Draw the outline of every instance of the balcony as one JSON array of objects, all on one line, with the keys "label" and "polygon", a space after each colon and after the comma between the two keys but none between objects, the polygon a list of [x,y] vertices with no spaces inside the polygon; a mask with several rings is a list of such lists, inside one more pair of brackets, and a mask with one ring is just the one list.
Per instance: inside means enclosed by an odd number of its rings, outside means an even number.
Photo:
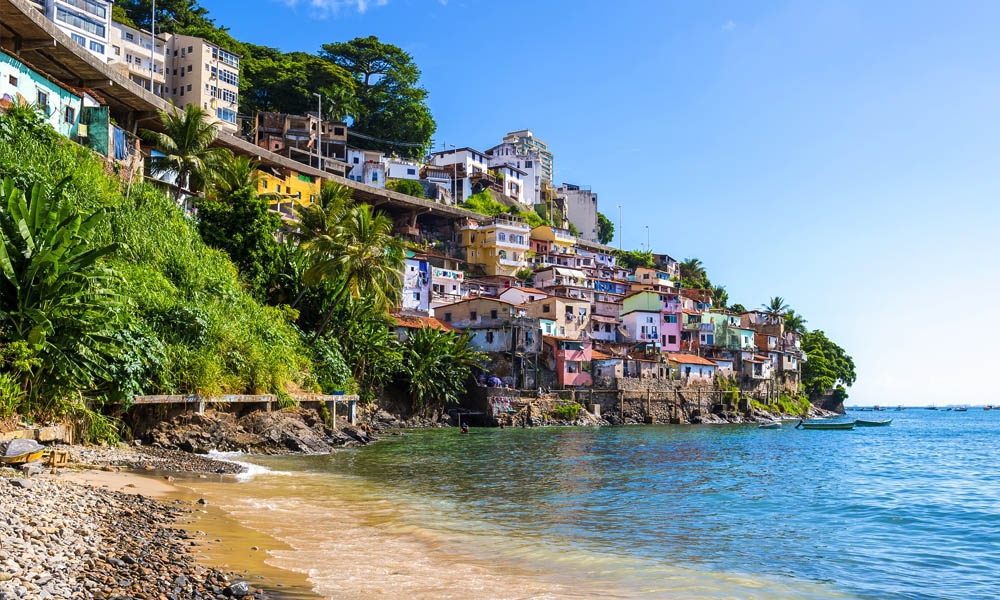
[{"label": "balcony", "polygon": [[715,333],[715,327],[714,323],[704,323],[696,322],[694,323],[684,323],[682,327],[683,331],[696,331],[704,333]]}]

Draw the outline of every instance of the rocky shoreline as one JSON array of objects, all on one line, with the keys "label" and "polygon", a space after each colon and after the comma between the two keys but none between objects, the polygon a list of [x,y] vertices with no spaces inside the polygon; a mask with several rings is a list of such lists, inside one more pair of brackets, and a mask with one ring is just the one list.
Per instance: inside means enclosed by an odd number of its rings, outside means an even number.
[{"label": "rocky shoreline", "polygon": [[163,502],[137,494],[130,494],[47,477],[24,478],[9,469],[0,471],[0,540],[0,600],[27,599],[160,600],[249,598],[260,599],[281,597],[255,588],[238,573],[211,568],[197,563],[192,549],[202,532],[191,532],[170,526],[196,509],[198,505],[179,500]]}]

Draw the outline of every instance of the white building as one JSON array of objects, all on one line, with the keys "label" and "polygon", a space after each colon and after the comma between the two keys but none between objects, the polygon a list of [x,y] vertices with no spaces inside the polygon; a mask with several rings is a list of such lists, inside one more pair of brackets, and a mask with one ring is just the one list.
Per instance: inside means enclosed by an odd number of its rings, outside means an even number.
[{"label": "white building", "polygon": [[386,158],[383,161],[386,166],[386,177],[389,179],[401,179],[420,180],[421,165],[417,163],[395,158]]},{"label": "white building", "polygon": [[565,200],[566,210],[566,218],[578,228],[581,238],[593,242],[598,242],[598,195],[587,188],[572,184],[564,183],[553,192]]},{"label": "white building", "polygon": [[430,308],[433,310],[445,305],[452,304],[463,299],[464,272],[460,270],[441,267],[431,266],[431,301]]},{"label": "white building", "polygon": [[[141,87],[149,91],[151,75],[154,83],[153,93],[160,97],[165,97],[166,78],[165,73],[165,59],[170,51],[168,46],[169,34],[156,34],[154,50],[152,35],[149,31],[141,30],[113,21],[111,25],[110,44],[107,57],[108,62],[117,66],[120,72]],[[154,66],[151,70],[151,59]]]},{"label": "white building", "polygon": [[34,6],[44,13],[46,17],[73,39],[77,43],[102,60],[106,62],[111,30],[112,1],[108,0],[34,0]]},{"label": "white building", "polygon": [[543,178],[541,160],[538,151],[532,150],[523,151],[519,150],[519,146],[513,143],[503,143],[487,150],[486,153],[489,158],[489,167],[494,168],[504,165],[514,167],[523,172],[522,181],[524,189],[521,195],[521,202],[529,207],[541,202],[541,185]]},{"label": "white building", "polygon": [[404,310],[413,311],[429,314],[431,298],[431,279],[428,263],[426,259],[414,256],[405,258],[401,306]]},{"label": "white building", "polygon": [[491,168],[491,172],[498,175],[499,184],[503,186],[503,191],[504,195],[520,204],[525,204],[523,179],[526,175],[525,172],[510,165],[500,165]]},{"label": "white building", "polygon": [[549,297],[550,294],[539,289],[527,287],[511,287],[500,293],[498,297],[503,300],[519,305],[522,305]]},{"label": "white building", "polygon": [[348,147],[346,152],[347,156],[347,178],[374,187],[384,188],[386,184],[387,171],[384,156],[379,152]]},{"label": "white building", "polygon": [[658,347],[660,346],[659,327],[661,318],[659,312],[639,310],[634,310],[621,314],[621,321],[628,333],[630,342],[654,344]]},{"label": "white building", "polygon": [[468,199],[473,193],[474,180],[478,180],[488,175],[489,167],[489,160],[485,154],[466,147],[432,153],[431,158],[432,164],[439,167],[445,167],[452,170],[451,194],[456,204],[461,203]]},{"label": "white building", "polygon": [[527,154],[533,152],[538,154],[539,157],[541,182],[552,184],[554,171],[554,157],[547,144],[534,136],[532,131],[526,129],[508,133],[502,140],[505,143],[513,144],[519,153]]}]

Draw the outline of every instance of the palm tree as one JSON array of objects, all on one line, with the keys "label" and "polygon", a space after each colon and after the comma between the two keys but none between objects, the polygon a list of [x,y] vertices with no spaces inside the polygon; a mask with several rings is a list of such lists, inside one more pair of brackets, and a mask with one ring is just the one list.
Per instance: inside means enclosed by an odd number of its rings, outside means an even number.
[{"label": "palm tree", "polygon": [[485,355],[470,345],[471,337],[467,332],[459,333],[424,327],[411,333],[404,347],[403,357],[404,371],[414,410],[426,413],[429,408],[441,408],[444,404],[458,401],[458,397],[464,389],[471,367],[483,365]]},{"label": "palm tree", "polygon": [[784,316],[789,311],[789,307],[783,298],[779,296],[780,297],[772,297],[768,304],[761,304],[772,323],[777,323],[779,318]]},{"label": "palm tree", "polygon": [[802,334],[806,333],[805,323],[808,321],[791,309],[785,313],[784,327],[786,331],[794,332]]},{"label": "palm tree", "polygon": [[347,295],[355,299],[364,297],[379,310],[386,312],[398,304],[402,285],[402,271],[405,259],[403,242],[392,234],[393,221],[381,212],[373,212],[370,206],[362,204],[348,210],[341,223],[329,231],[302,243],[304,250],[314,258],[314,263],[304,274],[304,282],[309,285],[325,281],[335,284],[332,305],[314,335],[318,338],[325,330],[338,302]]},{"label": "palm tree", "polygon": [[712,294],[712,300],[713,306],[723,309],[727,308],[728,300],[729,299],[728,294],[724,286],[714,286],[711,288]]},{"label": "palm tree", "polygon": [[181,113],[173,105],[171,111],[159,111],[163,133],[143,129],[142,136],[154,145],[164,156],[154,156],[151,160],[151,169],[154,175],[158,175],[173,172],[177,175],[174,193],[175,200],[180,202],[182,193],[186,190],[193,192],[205,188],[224,159],[232,155],[228,149],[211,146],[217,135],[216,127],[210,122],[208,113],[195,104],[188,104]]},{"label": "palm tree", "polygon": [[219,198],[226,198],[239,190],[247,188],[256,191],[261,175],[259,168],[260,164],[247,156],[239,156],[226,159],[220,161],[210,181],[210,187],[213,194]]},{"label": "palm tree", "polygon": [[334,231],[346,215],[348,209],[353,206],[353,189],[335,182],[327,181],[322,186],[319,201],[308,205],[296,205],[295,210],[297,222],[291,224],[294,228],[294,238],[303,243],[324,235],[335,235]]},{"label": "palm tree", "polygon": [[684,259],[679,265],[682,282],[693,287],[703,287],[707,275],[703,265],[699,259],[695,258]]}]

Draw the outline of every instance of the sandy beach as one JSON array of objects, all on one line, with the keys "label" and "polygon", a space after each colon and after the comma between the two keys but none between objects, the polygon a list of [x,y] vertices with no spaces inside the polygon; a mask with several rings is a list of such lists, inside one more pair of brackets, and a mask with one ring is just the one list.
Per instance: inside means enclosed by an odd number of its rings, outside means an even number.
[{"label": "sandy beach", "polygon": [[[189,463],[183,452],[157,462],[131,450],[73,447],[70,452],[77,461],[86,456],[88,468],[72,467],[27,478],[12,469],[0,470],[0,491],[4,499],[0,506],[0,600],[28,598],[138,599],[211,599],[239,597],[279,600],[311,600],[316,598],[303,575],[268,565],[269,551],[286,549],[281,543],[243,526],[184,486],[183,479],[213,478],[219,480],[232,475],[217,474],[218,462],[196,457],[205,473],[156,470],[171,460]],[[124,471],[115,466],[131,461],[135,467],[145,461],[142,471]]]}]

